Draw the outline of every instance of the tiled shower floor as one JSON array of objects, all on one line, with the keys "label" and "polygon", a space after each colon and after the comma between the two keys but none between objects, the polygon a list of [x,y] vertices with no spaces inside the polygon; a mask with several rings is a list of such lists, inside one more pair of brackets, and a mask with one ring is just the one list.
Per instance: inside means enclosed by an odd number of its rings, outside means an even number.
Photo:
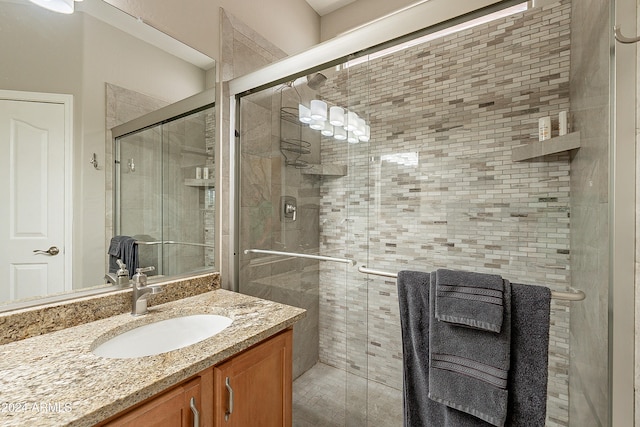
[{"label": "tiled shower floor", "polygon": [[360,377],[321,363],[318,363],[294,381],[293,388],[293,427],[340,427],[373,426],[402,427],[402,391],[372,381],[368,382]]}]

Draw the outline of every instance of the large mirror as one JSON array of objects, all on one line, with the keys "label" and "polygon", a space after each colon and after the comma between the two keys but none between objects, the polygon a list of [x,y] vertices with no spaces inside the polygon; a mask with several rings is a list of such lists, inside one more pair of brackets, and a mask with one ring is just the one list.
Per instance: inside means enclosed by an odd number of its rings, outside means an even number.
[{"label": "large mirror", "polygon": [[[0,0],[0,95],[0,196],[4,201],[0,206],[0,311],[15,307],[16,302],[38,303],[42,297],[63,296],[88,289],[106,289],[105,275],[108,271],[110,238],[115,234],[113,198],[115,154],[113,148],[111,129],[206,91],[215,86],[215,64],[213,60],[101,0],[86,0],[76,3],[76,13],[65,15],[49,11],[24,0]],[[135,203],[135,199],[126,198],[120,204]],[[162,198],[162,193],[147,195],[151,198]],[[194,160],[187,168],[192,169],[197,164]],[[203,191],[205,202],[209,193]]]}]

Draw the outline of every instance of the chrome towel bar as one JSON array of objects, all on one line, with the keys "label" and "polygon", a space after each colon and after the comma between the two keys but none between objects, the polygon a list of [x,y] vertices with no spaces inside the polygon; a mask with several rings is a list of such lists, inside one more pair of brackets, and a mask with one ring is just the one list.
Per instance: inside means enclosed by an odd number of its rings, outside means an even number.
[{"label": "chrome towel bar", "polygon": [[174,241],[168,240],[170,241],[135,241],[135,244],[140,245],[147,245],[149,246],[165,244],[178,245],[195,246],[200,247],[215,248],[215,246],[211,244],[194,243],[188,242],[182,242]]},{"label": "chrome towel bar", "polygon": [[[584,292],[580,290],[571,289],[570,291],[566,292],[555,291],[551,291],[551,295],[552,299],[567,301],[579,301],[584,300],[586,296]],[[395,273],[367,268],[366,266],[360,266],[358,269],[359,272],[366,274],[371,274],[380,276],[393,278],[397,278],[397,273]]]},{"label": "chrome towel bar", "polygon": [[246,249],[243,254],[255,253],[262,254],[277,255],[312,259],[349,264],[356,265],[356,261],[352,259],[340,258],[324,256],[309,254],[301,253],[285,252],[268,250],[254,249]]}]

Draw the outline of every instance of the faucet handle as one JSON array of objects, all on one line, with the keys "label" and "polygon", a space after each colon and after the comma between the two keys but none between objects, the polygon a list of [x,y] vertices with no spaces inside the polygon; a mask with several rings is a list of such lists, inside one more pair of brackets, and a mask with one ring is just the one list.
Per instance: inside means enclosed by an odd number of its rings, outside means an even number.
[{"label": "faucet handle", "polygon": [[142,286],[146,286],[147,280],[147,276],[143,273],[156,270],[154,266],[150,266],[148,267],[140,268],[136,268],[136,272],[133,276],[132,278],[134,283],[134,287],[136,285]]}]

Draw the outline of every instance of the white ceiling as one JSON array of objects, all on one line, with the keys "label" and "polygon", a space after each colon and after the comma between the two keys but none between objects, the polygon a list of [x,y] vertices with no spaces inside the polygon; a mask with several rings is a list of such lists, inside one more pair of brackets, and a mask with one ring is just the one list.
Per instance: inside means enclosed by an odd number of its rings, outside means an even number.
[{"label": "white ceiling", "polygon": [[321,17],[351,3],[357,0],[305,0]]}]

